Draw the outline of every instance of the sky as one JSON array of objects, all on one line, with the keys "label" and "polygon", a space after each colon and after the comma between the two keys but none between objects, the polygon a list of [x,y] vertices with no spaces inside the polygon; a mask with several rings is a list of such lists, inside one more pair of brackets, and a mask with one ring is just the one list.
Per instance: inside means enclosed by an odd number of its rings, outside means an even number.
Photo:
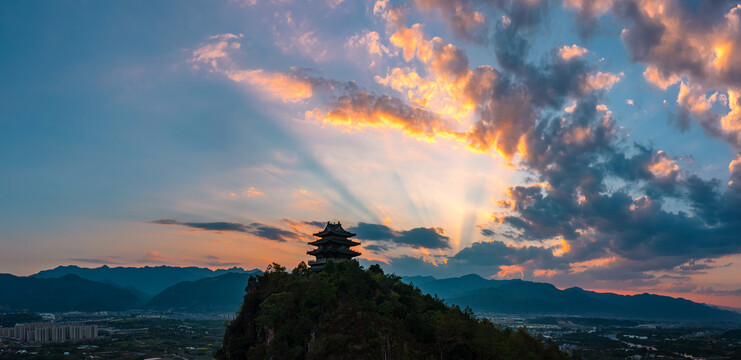
[{"label": "sky", "polygon": [[741,106],[741,4],[733,1],[473,0],[350,1],[346,0],[220,0],[212,1],[9,1],[0,3],[0,219],[0,272],[26,275],[60,265],[154,266],[159,265],[262,268],[274,261],[289,267],[309,259],[307,241],[331,219],[358,235],[362,264],[380,263],[389,273],[449,277],[473,273],[492,279],[521,279],[627,294],[648,292],[741,308]]}]

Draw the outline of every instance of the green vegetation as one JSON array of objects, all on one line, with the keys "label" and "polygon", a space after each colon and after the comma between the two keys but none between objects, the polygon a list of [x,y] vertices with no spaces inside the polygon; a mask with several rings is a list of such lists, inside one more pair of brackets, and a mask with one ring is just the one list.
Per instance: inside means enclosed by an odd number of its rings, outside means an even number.
[{"label": "green vegetation", "polygon": [[400,281],[400,276],[385,275],[379,266],[375,265],[366,270],[355,261],[342,261],[337,263],[330,262],[321,273],[311,272],[303,262],[291,272],[276,264],[271,265],[264,274],[250,279],[247,288],[247,293],[237,318],[227,327],[223,347],[216,355],[217,359],[493,359],[569,359],[554,343],[545,344],[522,330],[502,329],[489,321],[477,319],[470,309],[462,310],[457,306],[450,307],[438,298],[423,294],[416,288]]}]

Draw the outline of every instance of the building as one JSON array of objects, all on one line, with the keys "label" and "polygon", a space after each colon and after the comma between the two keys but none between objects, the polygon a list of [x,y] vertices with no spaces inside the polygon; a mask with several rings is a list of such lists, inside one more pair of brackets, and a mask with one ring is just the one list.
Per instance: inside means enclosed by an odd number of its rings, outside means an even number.
[{"label": "building", "polygon": [[63,342],[96,339],[98,336],[98,325],[87,325],[76,323],[43,323],[16,324],[14,327],[0,328],[0,337],[7,338],[21,342],[36,343]]},{"label": "building", "polygon": [[357,235],[344,230],[339,222],[334,223],[328,222],[324,230],[313,235],[319,237],[320,239],[310,242],[309,245],[316,246],[317,248],[306,253],[317,258],[308,263],[313,271],[319,271],[323,269],[328,260],[338,261],[342,260],[351,259],[361,254],[351,249],[354,246],[360,245],[360,243],[349,239],[349,238]]}]

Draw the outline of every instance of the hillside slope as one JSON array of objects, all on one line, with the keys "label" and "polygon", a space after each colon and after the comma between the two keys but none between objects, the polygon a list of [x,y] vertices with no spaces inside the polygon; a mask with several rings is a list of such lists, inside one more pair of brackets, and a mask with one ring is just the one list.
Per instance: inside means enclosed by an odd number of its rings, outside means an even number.
[{"label": "hillside slope", "polygon": [[228,273],[222,275],[198,280],[181,282],[164,290],[153,298],[144,306],[149,309],[185,311],[192,312],[236,312],[242,302],[248,280],[253,275],[246,273]]},{"label": "hillside slope", "polygon": [[504,359],[569,359],[553,344],[545,345],[523,331],[502,330],[488,321],[476,319],[471,312],[447,306],[439,299],[423,294],[417,289],[400,281],[399,277],[387,275],[376,265],[365,271],[355,260],[328,264],[322,272],[313,273],[302,263],[290,273],[278,265],[271,265],[265,274],[250,279],[245,298],[238,316],[227,328],[222,349],[217,354],[216,359]]},{"label": "hillside slope", "polygon": [[113,311],[131,309],[141,306],[136,295],[122,288],[108,284],[87,280],[71,274],[59,278],[43,279],[28,277],[19,277],[8,274],[0,274],[0,311],[6,311],[25,310],[47,312],[80,311]]}]

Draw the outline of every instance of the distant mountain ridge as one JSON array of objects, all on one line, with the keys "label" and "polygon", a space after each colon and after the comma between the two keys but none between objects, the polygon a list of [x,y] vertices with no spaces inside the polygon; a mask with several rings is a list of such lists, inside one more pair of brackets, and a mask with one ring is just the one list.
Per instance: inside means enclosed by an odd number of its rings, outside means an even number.
[{"label": "distant mountain ridge", "polygon": [[234,312],[238,311],[245,293],[245,288],[252,273],[228,273],[217,276],[206,278],[195,281],[185,281],[172,286],[164,290],[153,298],[145,305],[146,309],[198,312]]},{"label": "distant mountain ridge", "polygon": [[[240,268],[213,270],[193,267],[181,268],[168,266],[136,268],[112,268],[105,266],[93,269],[74,266],[62,266],[27,277],[0,274],[0,311],[89,311],[145,309],[165,311],[208,312],[236,312],[244,295],[244,290],[250,276],[263,273],[259,270],[246,271]],[[550,284],[519,280],[490,280],[471,274],[459,277],[439,279],[428,276],[403,277],[402,281],[418,286],[422,292],[438,296],[449,303],[469,307],[481,314],[570,315],[593,317],[691,322],[741,323],[741,314],[679,298],[648,294],[629,296],[589,291],[577,287],[561,290]],[[155,296],[144,293],[141,288],[152,289],[163,287]],[[76,272],[90,277],[86,278],[70,272]],[[64,276],[50,278],[58,273]]]},{"label": "distant mountain ridge", "polygon": [[694,302],[684,299],[651,294],[625,295],[589,291],[576,287],[561,290],[550,284],[519,280],[488,280],[474,274],[460,277],[441,279],[426,277],[404,277],[403,281],[414,284],[426,293],[438,296],[453,304],[470,307],[480,313],[542,315],[571,315],[656,320],[709,322],[724,322],[741,323],[741,314]]},{"label": "distant mountain ridge", "polygon": [[[74,266],[61,266],[51,270],[46,270],[28,277],[21,277],[8,274],[0,274],[0,312],[34,311],[38,312],[97,311],[114,311],[148,309],[212,313],[217,312],[233,312],[237,311],[244,295],[244,290],[250,277],[263,272],[257,269],[248,271],[238,268],[214,270],[192,267],[176,267],[168,266],[133,268],[112,268],[105,266],[91,269]],[[168,285],[154,296],[144,293],[141,288],[155,288]],[[196,278],[192,281],[188,280],[171,283],[181,278]],[[88,279],[81,277],[77,273],[92,278]]]},{"label": "distant mountain ridge", "polygon": [[136,295],[131,292],[112,285],[80,278],[73,274],[68,274],[58,278],[49,279],[26,277],[20,277],[8,274],[0,274],[0,311],[8,311],[27,310],[40,312],[95,311],[117,311],[138,308],[142,305]]},{"label": "distant mountain ridge", "polygon": [[134,267],[110,267],[106,265],[95,268],[89,268],[71,265],[67,266],[59,266],[53,269],[41,271],[30,276],[37,278],[57,278],[69,274],[73,274],[85,279],[101,282],[110,282],[123,288],[132,287],[142,293],[138,296],[148,299],[169,287],[184,281],[194,281],[208,277],[212,277],[228,273],[240,273],[257,274],[262,272],[258,269],[246,270],[239,267],[213,270],[207,268],[193,267],[156,266]]}]

